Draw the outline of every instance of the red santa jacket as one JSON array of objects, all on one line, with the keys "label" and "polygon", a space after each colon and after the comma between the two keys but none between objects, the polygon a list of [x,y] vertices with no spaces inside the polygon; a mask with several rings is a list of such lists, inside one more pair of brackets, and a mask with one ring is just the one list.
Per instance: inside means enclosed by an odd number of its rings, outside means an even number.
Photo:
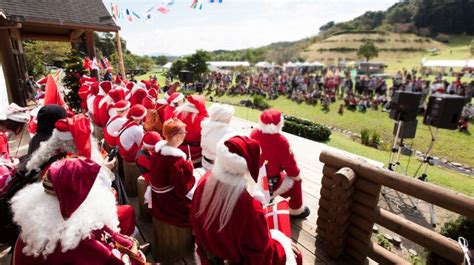
[{"label": "red santa jacket", "polygon": [[209,229],[205,229],[204,223],[207,211],[196,217],[203,194],[204,186],[209,176],[208,172],[200,181],[194,195],[191,210],[191,222],[195,237],[197,248],[197,252],[201,261],[201,264],[208,265],[212,264],[208,256],[213,256],[227,261],[231,264],[270,264],[275,265],[296,264],[291,247],[291,239],[287,238],[283,233],[275,230],[269,230],[264,211],[259,201],[253,198],[247,191],[243,191],[234,208],[231,218],[225,227],[219,232],[219,218],[215,219],[211,224]]},{"label": "red santa jacket", "polygon": [[108,96],[106,96],[99,102],[98,107],[98,112],[94,112],[94,118],[97,120],[98,124],[95,124],[101,127],[105,127],[110,118],[110,111],[113,106],[113,100]]},{"label": "red santa jacket", "polygon": [[263,133],[258,129],[254,129],[250,137],[251,138],[259,142],[262,152],[260,161],[263,163],[264,161],[268,161],[266,168],[267,175],[270,177],[274,177],[279,176],[283,177],[282,173],[283,169],[289,177],[296,177],[300,175],[300,170],[298,167],[289,143],[287,139],[280,133],[270,134]]},{"label": "red santa jacket", "polygon": [[202,152],[201,143],[201,122],[208,117],[201,114],[202,113],[180,112],[175,112],[175,116],[186,124],[186,135],[183,144],[179,146],[179,150],[180,148],[188,157],[191,152],[191,159],[194,161],[202,157],[201,150]]},{"label": "red santa jacket", "polygon": [[122,127],[118,132],[119,137],[118,140],[119,152],[122,157],[126,162],[131,163],[135,162],[136,153],[140,150],[143,136],[144,135],[143,126],[139,125],[134,121],[128,120]]},{"label": "red santa jacket", "polygon": [[[118,233],[116,233],[107,227],[102,228],[92,232],[89,238],[84,238],[75,249],[69,250],[63,253],[59,244],[53,253],[49,255],[44,259],[42,255],[37,257],[24,255],[22,251],[26,244],[20,239],[17,242],[15,247],[13,264],[16,265],[60,265],[64,264],[77,265],[82,265],[86,264],[91,265],[121,265],[128,264],[122,261],[123,257],[114,244],[119,244],[127,249],[131,249],[133,245],[133,241]],[[132,264],[146,264],[132,260]]]},{"label": "red santa jacket", "polygon": [[120,130],[127,120],[127,119],[117,114],[109,119],[104,129],[104,138],[107,144],[111,147],[117,146],[118,144],[118,131]]},{"label": "red santa jacket", "polygon": [[96,95],[94,99],[92,105],[93,103],[93,113],[94,113],[93,117],[93,121],[96,126],[102,127],[106,124],[101,125],[103,126],[99,125],[101,124],[99,110],[99,105],[100,101],[104,98],[104,95]]},{"label": "red santa jacket", "polygon": [[150,183],[150,159],[151,155],[149,151],[141,149],[137,152],[135,160],[137,166],[141,175],[145,179],[147,183]]},{"label": "red santa jacket", "polygon": [[174,106],[168,105],[166,106],[165,106],[163,111],[164,117],[163,123],[168,120],[174,117],[175,117],[175,110],[176,108]]},{"label": "red santa jacket", "polygon": [[150,177],[152,192],[152,213],[155,218],[173,225],[183,227],[190,226],[189,219],[189,212],[191,205],[191,201],[187,196],[195,184],[195,179],[193,175],[193,167],[192,163],[186,160],[186,156],[180,149],[166,145],[166,141],[161,141],[156,145],[155,150],[152,154],[150,160],[151,165],[153,165],[150,169]]}]

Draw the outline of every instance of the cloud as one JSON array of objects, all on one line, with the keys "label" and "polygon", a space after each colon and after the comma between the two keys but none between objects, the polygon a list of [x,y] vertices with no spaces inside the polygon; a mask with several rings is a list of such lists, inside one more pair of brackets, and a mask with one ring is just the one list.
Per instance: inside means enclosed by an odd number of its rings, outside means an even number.
[{"label": "cloud", "polygon": [[127,42],[127,47],[133,52],[139,54],[167,53],[176,55],[191,54],[197,49],[214,50],[221,49],[230,50],[261,46],[280,41],[292,41],[317,34],[319,27],[329,21],[342,21],[349,20],[367,11],[369,6],[373,10],[385,9],[395,2],[395,0],[384,0],[378,1],[364,0],[360,1],[340,0],[315,1],[305,0],[262,0],[258,1],[238,0],[224,0],[224,4],[208,4],[200,11],[191,9],[186,5],[172,9],[168,15],[158,17],[154,25],[143,25],[144,21],[122,26],[122,35]]}]

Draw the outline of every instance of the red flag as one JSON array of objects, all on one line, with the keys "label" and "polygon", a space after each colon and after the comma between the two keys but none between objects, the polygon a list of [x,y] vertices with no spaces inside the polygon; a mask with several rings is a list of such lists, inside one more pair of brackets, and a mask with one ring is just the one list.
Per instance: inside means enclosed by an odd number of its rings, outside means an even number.
[{"label": "red flag", "polygon": [[55,104],[61,105],[62,106],[64,105],[64,101],[61,95],[58,90],[56,82],[50,73],[47,78],[46,86],[45,91],[44,105]]},{"label": "red flag", "polygon": [[83,66],[85,69],[90,71],[92,68],[91,69],[92,63],[92,61],[87,57],[83,59]]},{"label": "red flag", "polygon": [[167,14],[169,11],[169,9],[163,6],[161,6],[157,8],[158,11],[164,14]]},{"label": "red flag", "polygon": [[291,228],[289,210],[289,205],[288,200],[283,200],[276,203],[269,204],[265,207],[267,223],[268,223],[270,229],[278,230],[285,234],[286,236],[291,237]]}]

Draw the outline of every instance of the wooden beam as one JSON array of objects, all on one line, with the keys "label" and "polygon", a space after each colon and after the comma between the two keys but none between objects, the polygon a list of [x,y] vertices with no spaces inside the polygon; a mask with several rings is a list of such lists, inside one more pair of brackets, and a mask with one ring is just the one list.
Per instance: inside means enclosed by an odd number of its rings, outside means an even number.
[{"label": "wooden beam", "polygon": [[80,41],[80,38],[82,34],[84,34],[85,31],[83,30],[75,29],[70,32],[70,38],[71,42],[78,41]]},{"label": "wooden beam", "polygon": [[124,65],[122,51],[120,36],[119,31],[117,31],[116,34],[116,45],[118,54],[118,58],[119,62],[120,72],[122,76],[122,80],[126,80],[125,70]]},{"label": "wooden beam", "polygon": [[448,259],[458,264],[462,263],[464,260],[464,254],[457,242],[406,219],[401,218],[397,215],[378,207],[373,210],[355,202],[352,207],[353,211],[370,220],[372,220],[384,227],[422,246],[427,248]]},{"label": "wooden beam", "polygon": [[17,29],[22,28],[22,24],[20,23],[14,23],[10,25],[0,25],[0,29]]},{"label": "wooden beam", "polygon": [[347,167],[351,168],[355,171],[359,178],[364,178],[372,182],[388,187],[417,198],[465,216],[470,218],[474,218],[474,198],[465,195],[460,193],[412,178],[403,175],[383,168],[376,167],[364,162],[349,158],[336,152],[328,151],[323,151],[320,156],[320,161],[328,165],[333,168],[338,168]]},{"label": "wooden beam", "polygon": [[50,41],[69,42],[71,42],[70,36],[66,35],[52,34],[29,33],[23,33],[21,34],[22,40],[33,40]]}]

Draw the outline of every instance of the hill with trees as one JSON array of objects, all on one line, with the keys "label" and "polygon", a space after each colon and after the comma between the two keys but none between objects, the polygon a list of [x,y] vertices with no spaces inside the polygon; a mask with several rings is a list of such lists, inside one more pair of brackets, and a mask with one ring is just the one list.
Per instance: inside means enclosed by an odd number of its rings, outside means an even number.
[{"label": "hill with trees", "polygon": [[474,16],[474,1],[470,0],[401,0],[385,11],[369,11],[354,19],[346,22],[338,23],[331,21],[320,27],[317,35],[294,42],[281,42],[258,48],[229,51],[218,50],[210,53],[211,60],[246,60],[252,63],[263,60],[280,63],[291,61],[311,61],[318,60],[327,63],[331,63],[341,60],[351,60],[363,59],[363,55],[358,57],[357,52],[362,45],[368,41],[373,42],[379,50],[379,59],[388,62],[395,67],[401,66],[403,61],[410,60],[418,64],[428,49],[447,50],[450,55],[461,56],[470,56],[470,45],[474,31],[474,24],[471,20]]}]

